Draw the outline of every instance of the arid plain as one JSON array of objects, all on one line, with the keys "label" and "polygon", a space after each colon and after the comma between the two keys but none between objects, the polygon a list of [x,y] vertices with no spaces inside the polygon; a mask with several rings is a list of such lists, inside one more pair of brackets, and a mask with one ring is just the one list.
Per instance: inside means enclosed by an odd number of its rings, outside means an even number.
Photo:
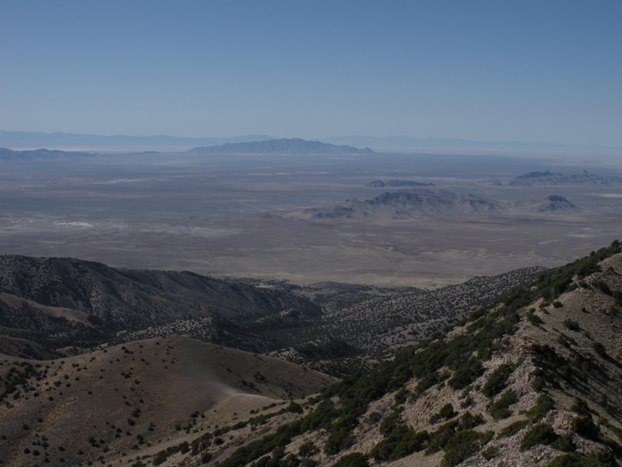
[{"label": "arid plain", "polygon": [[[285,280],[302,284],[324,281],[382,285],[403,285],[433,288],[485,274],[496,274],[527,266],[560,264],[617,238],[622,222],[622,187],[616,167],[602,163],[561,165],[555,157],[447,155],[392,153],[328,155],[142,153],[7,160],[0,160],[0,243],[3,253],[49,256],[68,256],[94,260],[121,267],[188,270],[203,274]],[[406,211],[376,197],[405,191],[459,197],[451,206],[444,199],[407,206]],[[517,184],[516,177],[536,171],[565,174],[563,180],[528,180]],[[549,196],[564,197],[565,206],[546,204]],[[353,208],[353,215],[334,215],[335,207]],[[493,206],[487,212],[472,209],[473,201]]]}]

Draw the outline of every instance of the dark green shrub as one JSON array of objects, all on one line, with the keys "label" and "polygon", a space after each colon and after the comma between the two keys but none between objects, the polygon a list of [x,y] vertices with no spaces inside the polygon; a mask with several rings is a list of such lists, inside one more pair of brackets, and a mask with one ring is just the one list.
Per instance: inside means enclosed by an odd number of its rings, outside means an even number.
[{"label": "dark green shrub", "polygon": [[559,456],[547,465],[547,467],[617,467],[617,464],[612,453],[608,452],[602,452],[586,454],[574,452]]},{"label": "dark green shrub", "polygon": [[461,463],[465,460],[479,452],[484,445],[491,439],[492,434],[488,433],[480,433],[473,430],[462,430],[457,432],[449,439],[444,447],[445,453],[442,462],[442,467],[452,467]]},{"label": "dark green shrub", "polygon": [[369,465],[368,461],[367,456],[361,453],[351,453],[339,459],[332,467],[368,467]]},{"label": "dark green shrub", "polygon": [[551,425],[544,423],[540,423],[531,428],[524,436],[521,442],[520,449],[523,451],[527,450],[537,445],[542,444],[548,445],[555,441],[557,437]]},{"label": "dark green shrub", "polygon": [[472,357],[467,361],[465,365],[455,371],[454,375],[450,378],[448,382],[451,387],[455,389],[462,389],[470,384],[482,374],[484,370],[480,358]]},{"label": "dark green shrub", "polygon": [[532,311],[528,311],[526,315],[527,318],[530,323],[535,326],[539,326],[545,323],[544,322],[544,321]]},{"label": "dark green shrub", "polygon": [[527,426],[531,422],[528,420],[519,420],[509,425],[502,429],[499,433],[499,438],[503,438],[512,436]]},{"label": "dark green shrub", "polygon": [[571,435],[565,435],[561,436],[550,445],[553,448],[561,451],[568,452],[572,452],[576,450],[576,446]]},{"label": "dark green shrub", "polygon": [[527,412],[531,420],[538,421],[540,420],[553,409],[555,405],[554,401],[548,394],[543,394],[538,397],[536,404],[531,408]]},{"label": "dark green shrub", "polygon": [[403,388],[397,392],[394,397],[395,403],[398,404],[403,404],[408,398],[410,394],[410,393],[407,389]]},{"label": "dark green shrub", "polygon": [[288,411],[294,413],[301,414],[303,413],[303,409],[301,405],[293,401],[292,400],[287,408]]},{"label": "dark green shrub", "polygon": [[452,404],[448,403],[441,408],[437,414],[433,415],[430,419],[430,423],[436,423],[441,420],[448,420],[456,416],[458,414],[454,410]]},{"label": "dark green shrub", "polygon": [[463,415],[460,419],[460,427],[463,429],[468,429],[473,428],[484,423],[484,419],[481,414],[473,415],[467,411]]},{"label": "dark green shrub", "polygon": [[298,455],[304,458],[306,457],[310,457],[318,453],[320,451],[312,441],[307,441],[301,445],[298,452]]},{"label": "dark green shrub", "polygon": [[514,370],[514,366],[507,364],[502,364],[495,370],[491,374],[482,389],[482,393],[488,397],[492,397],[501,392],[506,386],[507,380]]},{"label": "dark green shrub", "polygon": [[593,348],[599,356],[608,361],[613,361],[612,357],[608,354],[605,347],[602,343],[598,342],[594,342],[593,344]]},{"label": "dark green shrub", "polygon": [[600,428],[596,425],[594,423],[591,416],[586,415],[582,415],[574,418],[572,424],[572,430],[579,435],[584,438],[596,441],[600,440]]},{"label": "dark green shrub", "polygon": [[591,410],[590,410],[588,405],[584,400],[579,398],[575,398],[573,405],[571,408],[573,411],[580,415],[591,416]]},{"label": "dark green shrub", "polygon": [[379,429],[382,434],[386,436],[395,430],[397,426],[403,424],[403,420],[401,416],[401,409],[394,409],[390,414],[385,417],[380,426]]},{"label": "dark green shrub", "polygon": [[567,319],[563,321],[564,326],[570,330],[573,331],[577,332],[581,329],[579,324],[576,320]]},{"label": "dark green shrub", "polygon": [[532,388],[537,392],[539,392],[543,390],[545,386],[545,382],[544,381],[540,376],[536,375],[532,381],[531,384]]},{"label": "dark green shrub", "polygon": [[340,428],[336,430],[331,432],[325,444],[324,449],[325,452],[330,455],[336,454],[352,445],[354,440],[352,436],[351,431],[345,428]]},{"label": "dark green shrub", "polygon": [[389,461],[398,459],[424,449],[429,439],[430,435],[426,431],[420,432],[416,432],[405,425],[401,425],[392,432],[385,436],[385,439],[376,445],[372,450],[371,456],[380,461]]},{"label": "dark green shrub", "polygon": [[432,454],[439,451],[444,448],[446,444],[454,435],[459,424],[456,420],[448,422],[441,426],[434,432],[430,433],[430,438],[427,446],[425,450],[426,454]]},{"label": "dark green shrub", "polygon": [[509,389],[502,393],[498,398],[492,405],[490,409],[491,416],[496,419],[501,419],[506,418],[512,415],[512,411],[508,408],[518,401],[517,395],[513,389]]},{"label": "dark green shrub", "polygon": [[494,458],[499,454],[499,450],[496,446],[492,446],[482,451],[482,455],[485,459],[490,461]]}]

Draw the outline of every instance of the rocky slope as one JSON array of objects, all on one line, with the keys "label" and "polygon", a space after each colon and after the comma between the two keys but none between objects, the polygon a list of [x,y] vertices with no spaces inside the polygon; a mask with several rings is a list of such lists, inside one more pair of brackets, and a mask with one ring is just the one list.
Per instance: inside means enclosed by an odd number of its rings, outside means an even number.
[{"label": "rocky slope", "polygon": [[13,342],[0,347],[7,354],[30,357],[40,354],[72,354],[84,352],[103,343],[118,343],[156,337],[183,335],[249,351],[266,352],[300,362],[313,363],[315,368],[326,370],[338,359],[385,353],[396,347],[417,342],[469,315],[482,306],[491,304],[502,295],[532,279],[539,268],[522,269],[494,277],[476,278],[462,284],[430,291],[399,287],[380,288],[326,283],[308,287],[300,287],[285,283],[264,283],[229,279],[221,280],[186,272],[115,269],[102,264],[67,258],[33,258],[18,256],[0,256],[0,336]]},{"label": "rocky slope", "polygon": [[216,341],[223,343],[233,343],[243,348],[246,341],[248,351],[273,345],[253,333],[261,328],[282,325],[294,325],[319,314],[321,309],[307,299],[273,289],[256,287],[239,282],[215,279],[188,272],[130,270],[114,269],[102,264],[68,258],[34,258],[19,256],[0,256],[0,334],[29,339],[55,348],[68,345],[87,346],[112,340],[120,334],[191,320],[201,319],[206,332]]},{"label": "rocky slope", "polygon": [[[230,428],[228,441],[224,445],[197,444],[197,453],[175,458],[178,465],[191,465],[205,453],[220,466],[257,465],[317,465],[358,466],[384,464],[399,465],[458,465],[615,466],[622,458],[622,345],[619,336],[622,325],[622,249],[617,241],[610,247],[563,267],[547,272],[531,287],[518,291],[442,337],[405,350],[372,370],[353,375],[305,404],[303,413],[297,419],[266,426],[262,435],[251,441]],[[210,441],[214,435],[208,434],[201,439]]]}]

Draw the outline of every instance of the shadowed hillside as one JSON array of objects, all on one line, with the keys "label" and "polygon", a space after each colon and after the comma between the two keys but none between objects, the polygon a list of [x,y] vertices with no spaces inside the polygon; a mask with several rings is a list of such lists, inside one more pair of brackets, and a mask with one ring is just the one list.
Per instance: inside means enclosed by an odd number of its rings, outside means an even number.
[{"label": "shadowed hillside", "polygon": [[[192,319],[203,319],[205,330],[216,341],[227,343],[228,338],[235,339],[238,346],[250,349],[271,347],[270,344],[246,329],[265,326],[267,321],[272,325],[297,323],[318,314],[321,309],[305,298],[294,296],[283,291],[255,287],[238,282],[214,279],[188,272],[146,271],[113,269],[102,264],[66,258],[33,258],[18,256],[0,256],[0,329],[2,334],[29,339],[55,347],[70,345],[88,346],[111,339],[119,333]],[[228,329],[236,330],[238,337],[226,333]]]}]

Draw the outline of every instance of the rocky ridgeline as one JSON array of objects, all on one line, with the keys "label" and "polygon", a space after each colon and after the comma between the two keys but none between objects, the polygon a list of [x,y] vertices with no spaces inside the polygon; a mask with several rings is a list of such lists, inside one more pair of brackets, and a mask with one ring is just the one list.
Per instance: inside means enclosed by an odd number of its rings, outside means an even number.
[{"label": "rocky ridgeline", "polygon": [[[258,465],[320,465],[347,466],[390,465],[491,466],[507,465],[562,466],[618,466],[622,457],[622,395],[619,390],[622,379],[622,344],[618,336],[622,326],[622,247],[616,242],[610,247],[563,267],[549,271],[530,286],[507,295],[502,302],[480,312],[462,326],[417,347],[410,347],[372,369],[352,375],[306,404],[296,421],[284,421],[253,440],[241,439],[234,429],[228,431],[229,441],[223,446],[205,448],[211,459],[224,467],[250,464],[258,461]],[[195,456],[177,458],[191,463]]]}]

